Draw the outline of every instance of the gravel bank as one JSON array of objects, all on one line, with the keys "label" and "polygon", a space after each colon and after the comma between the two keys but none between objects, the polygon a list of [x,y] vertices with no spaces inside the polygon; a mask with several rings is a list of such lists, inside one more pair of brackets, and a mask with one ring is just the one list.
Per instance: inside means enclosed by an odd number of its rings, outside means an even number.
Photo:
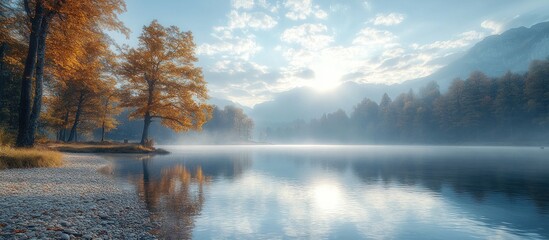
[{"label": "gravel bank", "polygon": [[10,169],[0,171],[0,239],[150,239],[156,238],[148,232],[154,229],[154,225],[150,222],[148,212],[138,198],[137,194],[130,189],[123,189],[113,179],[99,173],[98,169],[109,163],[100,157],[91,155],[65,154],[65,165],[59,168]]}]

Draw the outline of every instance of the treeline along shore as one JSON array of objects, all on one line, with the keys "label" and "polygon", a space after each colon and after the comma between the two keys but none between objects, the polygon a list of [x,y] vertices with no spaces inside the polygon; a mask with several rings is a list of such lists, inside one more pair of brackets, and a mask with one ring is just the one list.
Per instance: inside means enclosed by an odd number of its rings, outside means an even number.
[{"label": "treeline along shore", "polygon": [[428,83],[417,93],[411,90],[407,93],[403,93],[392,100],[386,93],[379,103],[367,98],[357,104],[349,115],[342,110],[326,114],[309,122],[298,120],[281,127],[264,129],[261,134],[266,141],[292,142],[315,141],[319,142],[362,143],[463,144],[511,144],[516,145],[548,143],[549,123],[549,60],[540,60],[532,62],[527,72],[523,74],[508,73],[500,77],[489,77],[481,72],[474,72],[465,80],[455,79],[447,91],[443,94],[435,82]]}]

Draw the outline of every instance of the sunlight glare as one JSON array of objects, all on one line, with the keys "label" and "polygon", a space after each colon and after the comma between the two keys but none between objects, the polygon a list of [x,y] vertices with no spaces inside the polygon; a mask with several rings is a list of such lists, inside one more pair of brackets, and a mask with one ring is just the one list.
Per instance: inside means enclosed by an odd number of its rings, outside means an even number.
[{"label": "sunlight glare", "polygon": [[315,76],[311,83],[311,87],[320,92],[323,92],[335,89],[342,83],[341,79],[346,71],[337,58],[331,58],[323,57],[317,61],[309,67],[315,72]]},{"label": "sunlight glare", "polygon": [[319,208],[319,210],[328,211],[332,211],[340,208],[344,200],[341,191],[337,185],[331,184],[324,184],[326,183],[317,185],[313,189],[313,199],[315,206]]}]

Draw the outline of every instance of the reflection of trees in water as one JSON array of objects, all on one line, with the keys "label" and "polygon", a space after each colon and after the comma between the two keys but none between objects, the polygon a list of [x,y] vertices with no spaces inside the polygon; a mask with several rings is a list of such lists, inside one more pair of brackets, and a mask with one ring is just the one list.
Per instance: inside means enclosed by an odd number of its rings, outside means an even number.
[{"label": "reflection of trees in water", "polygon": [[147,155],[105,155],[105,157],[114,163],[110,168],[102,170],[105,174],[118,176],[131,181],[137,188],[140,198],[145,202],[153,220],[161,224],[159,232],[162,239],[188,239],[192,237],[192,231],[194,224],[194,218],[200,214],[205,200],[204,187],[211,178],[222,178],[233,179],[239,176],[251,166],[252,162],[249,152],[215,152],[208,152],[162,155],[163,156]]},{"label": "reflection of trees in water", "polygon": [[372,154],[366,153],[360,154],[351,152],[347,153],[339,152],[333,152],[299,153],[295,154],[289,153],[278,157],[294,162],[298,166],[304,164],[303,159],[309,159],[305,163],[338,172],[343,172],[349,169],[367,184],[386,184],[397,183],[403,185],[421,185],[435,192],[441,192],[444,186],[448,186],[459,194],[463,193],[472,196],[476,201],[483,202],[488,194],[495,193],[505,194],[511,202],[516,199],[531,199],[542,213],[549,213],[549,164],[538,156],[531,157],[524,156],[519,159],[515,156],[508,156],[504,154],[485,154],[473,152],[465,154],[420,154],[394,153]]},{"label": "reflection of trees in water", "polygon": [[395,182],[405,185],[415,185],[420,184],[433,191],[440,192],[444,186],[449,186],[457,193],[464,193],[469,194],[477,201],[482,202],[489,193],[503,193],[511,200],[518,198],[525,198],[533,200],[541,212],[547,212],[549,205],[549,180],[547,176],[549,172],[548,167],[537,168],[535,164],[529,166],[517,164],[517,161],[493,159],[455,159],[412,159],[372,161],[352,161],[351,166],[354,172],[365,182],[382,181],[386,183]]},{"label": "reflection of trees in water", "polygon": [[143,167],[143,178],[133,180],[137,187],[140,196],[145,202],[147,207],[151,213],[153,220],[161,223],[159,234],[163,239],[190,239],[192,236],[192,230],[194,226],[194,217],[200,215],[201,210],[205,200],[203,188],[209,179],[204,175],[200,166],[197,166],[192,172],[183,165],[176,165],[162,170],[160,179],[152,178],[150,173],[149,164],[151,160],[146,159],[142,161]]},{"label": "reflection of trees in water", "polygon": [[220,153],[212,152],[207,154],[202,153],[198,154],[186,154],[183,158],[175,156],[173,158],[167,157],[166,160],[171,160],[176,162],[180,160],[179,162],[184,162],[184,165],[189,169],[194,169],[198,166],[200,166],[204,174],[208,176],[232,179],[236,178],[244,173],[252,164],[250,153],[246,152],[234,152],[226,153],[224,152]]}]

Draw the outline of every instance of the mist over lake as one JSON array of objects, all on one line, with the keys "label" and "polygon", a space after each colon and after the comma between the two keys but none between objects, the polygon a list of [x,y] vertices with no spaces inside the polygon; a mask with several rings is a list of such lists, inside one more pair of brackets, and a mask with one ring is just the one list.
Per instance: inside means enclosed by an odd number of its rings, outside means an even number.
[{"label": "mist over lake", "polygon": [[458,1],[362,0],[344,1],[322,0],[202,0],[198,1],[56,0],[0,0],[0,239],[140,239],[406,239],[549,239],[549,0],[462,0]]},{"label": "mist over lake", "polygon": [[138,194],[156,218],[162,223],[160,237],[165,238],[190,237],[199,239],[215,237],[245,239],[287,238],[370,239],[424,239],[426,235],[435,239],[483,239],[496,236],[506,239],[544,239],[549,237],[549,168],[546,150],[535,147],[359,146],[318,145],[314,146],[164,146],[173,153],[165,156],[138,157],[134,156],[108,156],[113,166],[107,171]]}]

